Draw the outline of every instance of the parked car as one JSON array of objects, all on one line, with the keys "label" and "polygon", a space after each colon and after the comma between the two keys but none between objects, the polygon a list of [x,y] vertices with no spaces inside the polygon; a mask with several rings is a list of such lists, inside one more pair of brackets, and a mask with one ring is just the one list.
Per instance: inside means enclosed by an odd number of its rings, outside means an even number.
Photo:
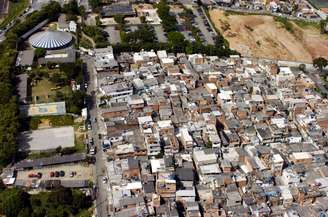
[{"label": "parked car", "polygon": [[75,173],[77,172],[73,171],[71,172],[70,173],[70,177],[73,177],[77,174]]},{"label": "parked car", "polygon": [[96,151],[94,147],[93,147],[91,148],[90,149],[89,154],[91,155],[95,155]]},{"label": "parked car", "polygon": [[59,177],[60,175],[61,174],[57,171],[55,171],[55,177]]},{"label": "parked car", "polygon": [[64,177],[65,176],[65,172],[64,171],[60,171],[59,173],[60,177]]},{"label": "parked car", "polygon": [[94,145],[94,141],[92,137],[90,138],[89,139],[89,143],[92,147]]},{"label": "parked car", "polygon": [[55,175],[55,173],[53,171],[49,173],[50,177],[54,177]]},{"label": "parked car", "polygon": [[40,172],[36,173],[31,173],[30,172],[29,177],[34,178],[41,178],[42,177],[42,173]]},{"label": "parked car", "polygon": [[102,179],[103,183],[106,184],[108,180],[108,179],[105,175]]},{"label": "parked car", "polygon": [[38,173],[29,173],[28,176],[30,178],[39,178],[39,177]]}]

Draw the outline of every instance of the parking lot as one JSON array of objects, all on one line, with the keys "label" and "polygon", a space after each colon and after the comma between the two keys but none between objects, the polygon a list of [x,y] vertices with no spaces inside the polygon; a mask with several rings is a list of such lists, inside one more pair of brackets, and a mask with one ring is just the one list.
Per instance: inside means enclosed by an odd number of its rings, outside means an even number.
[{"label": "parking lot", "polygon": [[200,30],[201,38],[204,39],[207,44],[211,44],[214,45],[214,41],[213,36],[216,34],[212,33],[212,31],[210,25],[206,19],[204,14],[199,7],[195,8],[196,7],[191,7],[192,11],[195,16],[195,26]]},{"label": "parking lot", "polygon": [[121,42],[120,33],[120,31],[115,29],[115,27],[111,26],[109,26],[104,29],[108,34],[108,36],[109,34],[108,39],[111,44],[117,44]]},{"label": "parking lot", "polygon": [[[93,174],[93,169],[92,165],[76,164],[65,164],[67,165],[62,165],[47,167],[37,169],[22,171],[18,171],[17,174],[17,179],[20,180],[29,180],[34,179],[29,177],[30,174],[33,174],[42,173],[42,178],[41,176],[40,180],[59,180],[57,179],[66,180],[85,180],[87,179],[92,180]],[[50,173],[57,171],[64,171],[65,175],[63,176],[56,177],[52,177],[51,178]],[[73,177],[71,174],[72,172],[76,173]]]},{"label": "parking lot", "polygon": [[164,30],[162,26],[163,25],[155,25],[154,27],[155,33],[159,42],[166,43],[167,41],[167,36],[166,38]]}]

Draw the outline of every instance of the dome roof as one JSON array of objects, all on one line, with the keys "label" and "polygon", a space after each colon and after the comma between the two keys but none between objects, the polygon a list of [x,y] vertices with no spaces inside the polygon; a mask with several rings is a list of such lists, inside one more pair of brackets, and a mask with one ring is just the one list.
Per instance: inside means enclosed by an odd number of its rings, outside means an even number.
[{"label": "dome roof", "polygon": [[45,31],[39,32],[31,36],[29,39],[30,44],[34,47],[37,48],[54,49],[66,46],[67,45],[72,41],[72,35],[66,32],[54,31],[46,30],[48,31]]}]

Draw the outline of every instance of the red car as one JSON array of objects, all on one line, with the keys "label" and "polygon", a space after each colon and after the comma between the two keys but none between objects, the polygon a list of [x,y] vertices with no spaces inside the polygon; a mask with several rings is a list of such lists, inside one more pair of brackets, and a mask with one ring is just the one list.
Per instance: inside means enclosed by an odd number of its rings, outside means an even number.
[{"label": "red car", "polygon": [[33,178],[38,177],[38,175],[34,173],[29,173],[28,176],[29,178]]},{"label": "red car", "polygon": [[41,178],[42,177],[42,173],[38,172],[40,173],[29,173],[28,176],[30,178]]},{"label": "red car", "polygon": [[55,173],[54,172],[50,172],[50,175],[49,173],[50,177],[54,177],[55,175]]}]

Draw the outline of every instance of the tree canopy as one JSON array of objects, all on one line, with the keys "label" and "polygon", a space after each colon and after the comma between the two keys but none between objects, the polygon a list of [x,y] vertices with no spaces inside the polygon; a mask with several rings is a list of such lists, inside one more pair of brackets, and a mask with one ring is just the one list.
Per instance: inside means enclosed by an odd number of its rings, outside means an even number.
[{"label": "tree canopy", "polygon": [[[0,165],[3,166],[13,161],[15,158],[17,151],[17,142],[16,140],[19,126],[18,115],[18,97],[16,96],[15,85],[15,72],[14,64],[16,53],[17,53],[16,48],[20,36],[21,36],[40,22],[48,18],[51,20],[57,17],[61,10],[61,8],[58,2],[51,2],[39,11],[34,12],[26,17],[25,21],[17,24],[6,34],[6,40],[0,44],[0,86],[1,84],[0,93],[0,114],[1,112],[0,121]],[[9,215],[8,216],[12,215],[13,211],[8,211]],[[14,213],[14,216],[18,216],[18,213]]]},{"label": "tree canopy", "polygon": [[322,57],[319,57],[313,60],[313,66],[321,71],[328,65],[328,60]]},{"label": "tree canopy", "polygon": [[175,32],[169,32],[168,35],[168,41],[169,45],[174,52],[176,53],[180,52],[184,52],[184,50],[186,46],[186,41],[184,37],[181,32],[177,32],[173,31]]},{"label": "tree canopy", "polygon": [[55,189],[50,192],[44,192],[37,194],[30,195],[22,190],[20,189],[14,188],[12,189],[7,189],[0,192],[0,213],[8,217],[43,217],[47,216],[48,217],[79,216],[79,213],[82,213],[92,205],[92,200],[90,196],[86,196],[85,194],[78,190],[74,190],[67,188],[61,188]]},{"label": "tree canopy", "polygon": [[38,58],[42,57],[46,54],[46,50],[43,48],[36,48],[35,51],[35,56]]},{"label": "tree canopy", "polygon": [[170,8],[166,1],[167,0],[161,0],[156,6],[158,10],[157,11],[158,14],[162,21],[162,23],[163,27],[166,32],[177,31],[177,22],[175,18],[171,13],[170,15]]},{"label": "tree canopy", "polygon": [[89,0],[89,3],[93,9],[95,9],[99,7],[101,2],[99,1],[101,0]]},{"label": "tree canopy", "polygon": [[72,0],[74,1],[70,1],[69,3],[63,5],[62,11],[65,13],[73,15],[80,15],[80,9],[76,0]]}]

